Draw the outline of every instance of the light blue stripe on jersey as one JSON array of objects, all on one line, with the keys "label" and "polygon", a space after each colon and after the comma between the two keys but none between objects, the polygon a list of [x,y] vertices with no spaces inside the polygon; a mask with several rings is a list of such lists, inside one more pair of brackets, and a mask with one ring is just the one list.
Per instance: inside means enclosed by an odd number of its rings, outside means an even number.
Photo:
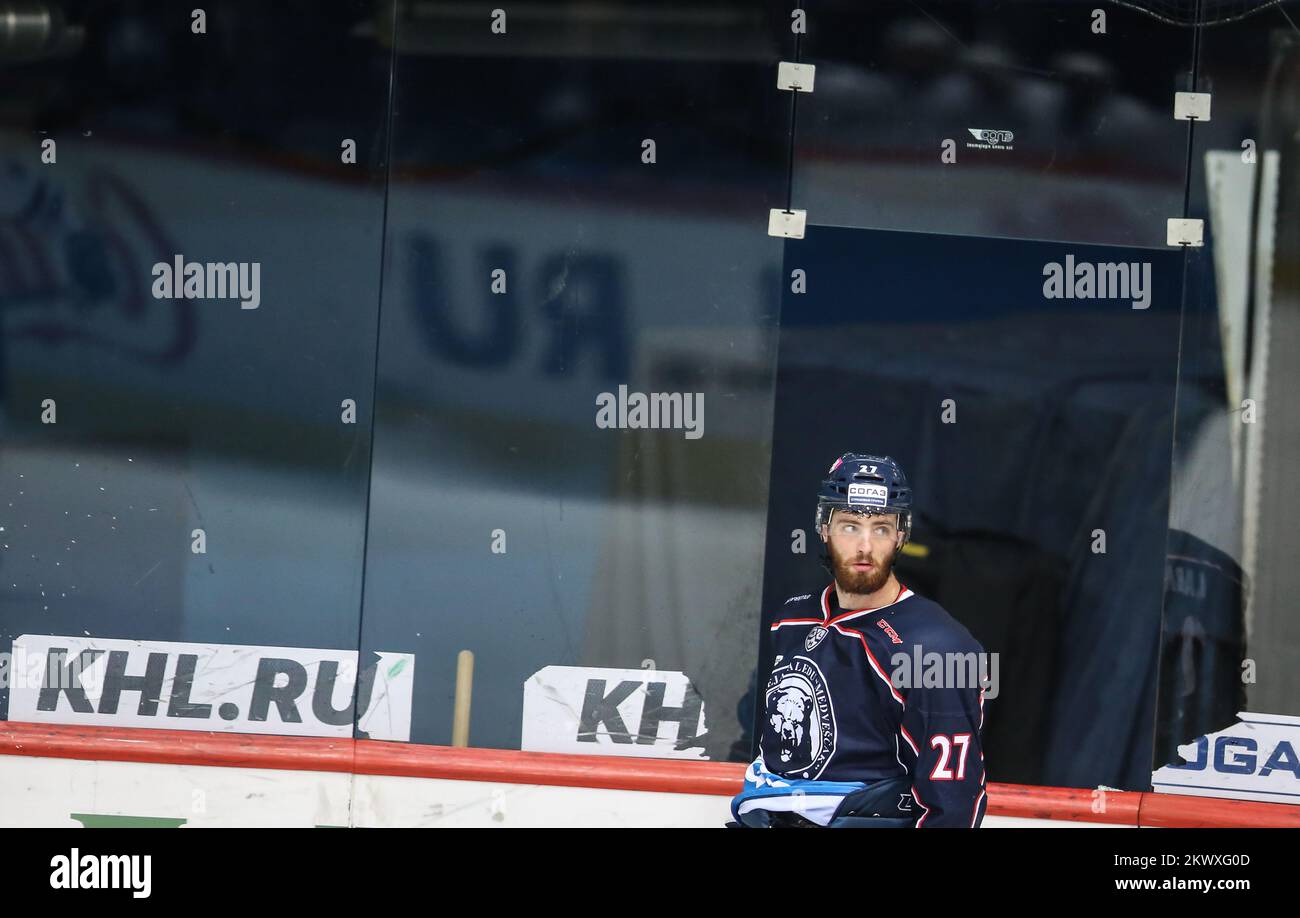
[{"label": "light blue stripe on jersey", "polygon": [[743,789],[732,801],[732,813],[736,821],[744,823],[742,816],[755,810],[796,813],[824,827],[830,822],[845,796],[869,787],[864,782],[836,782],[781,777],[766,770],[761,754],[746,770]]}]

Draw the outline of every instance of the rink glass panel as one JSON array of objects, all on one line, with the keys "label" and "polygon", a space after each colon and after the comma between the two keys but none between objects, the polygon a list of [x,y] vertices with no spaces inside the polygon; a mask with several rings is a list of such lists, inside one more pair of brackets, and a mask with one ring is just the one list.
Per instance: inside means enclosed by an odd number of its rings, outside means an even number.
[{"label": "rink glass panel", "polygon": [[[743,728],[737,710],[753,668],[762,575],[781,242],[766,235],[768,209],[784,205],[790,98],[770,87],[790,34],[776,6],[600,3],[512,5],[502,34],[490,31],[493,4],[414,8],[399,24],[362,649],[411,651],[417,657],[412,741],[450,743],[458,654],[473,653],[471,746],[726,759]],[[703,402],[702,427],[655,430],[598,426],[598,398],[627,393],[669,393]],[[689,725],[654,727],[643,714],[657,691],[661,708],[702,708]],[[594,717],[591,693],[625,702],[618,717]]]},{"label": "rink glass panel", "polygon": [[[1165,23],[1130,7],[1107,3],[1087,5],[1065,0],[940,0],[919,5],[908,0],[830,0],[809,5],[810,25],[800,48],[800,61],[816,66],[816,92],[799,96],[793,188],[796,207],[808,209],[810,222],[831,225],[1125,245],[1164,246],[1166,218],[1182,215],[1188,123],[1172,119],[1173,92],[1190,89],[1194,30]],[[992,142],[973,136],[984,131],[998,132]],[[956,161],[941,160],[947,144]]]},{"label": "rink glass panel", "polygon": [[[818,565],[810,491],[844,449],[890,455],[902,464],[913,490],[914,536],[896,565],[900,583],[944,606],[997,661],[985,708],[984,750],[990,781],[1142,789],[1149,778],[1178,328],[1184,254],[1180,251],[819,227],[786,246],[786,271],[806,271],[808,292],[786,294],[782,315],[764,596],[765,622],[775,621],[785,598],[818,589],[829,580]],[[1125,298],[1049,298],[1044,295],[1044,269],[1068,261],[1146,266],[1149,277],[1141,309]],[[883,666],[913,673],[909,644]],[[800,553],[796,530],[808,533],[807,550]]]},{"label": "rink glass panel", "polygon": [[[4,638],[62,636],[70,649],[104,640],[165,642],[169,680],[187,647],[205,661],[209,644],[357,653],[382,231],[388,51],[364,34],[374,13],[367,2],[336,3],[306,15],[285,5],[238,1],[209,9],[206,34],[192,33],[190,9],[168,4],[57,4],[82,31],[67,52],[18,61],[20,41],[7,48],[3,113],[2,354],[3,435],[0,439],[0,621]],[[81,723],[238,728],[250,716],[247,691],[232,684],[224,713],[181,719],[168,689],[159,696],[143,645],[120,675],[148,677],[120,694],[116,708]],[[153,265],[186,262],[232,263],[258,266],[257,309],[244,309],[237,298],[157,298]],[[343,139],[356,142],[356,163],[341,162]],[[56,162],[41,162],[44,139],[56,141]],[[345,399],[357,404],[357,423],[345,423]],[[311,699],[304,693],[298,711],[311,720]]]},{"label": "rink glass panel", "polygon": [[[1207,220],[1207,246],[1190,252],[1181,349],[1173,481],[1161,649],[1160,694],[1153,767],[1193,765],[1180,774],[1164,773],[1156,780],[1210,786],[1242,781],[1264,792],[1258,798],[1290,803],[1300,797],[1276,783],[1288,766],[1273,760],[1273,783],[1267,780],[1270,759],[1284,743],[1296,744],[1295,719],[1300,713],[1300,684],[1295,663],[1300,646],[1297,622],[1296,516],[1300,503],[1294,476],[1297,427],[1295,360],[1300,338],[1294,318],[1297,289],[1294,259],[1300,204],[1297,200],[1295,88],[1300,77],[1300,37],[1283,9],[1271,7],[1239,21],[1201,30],[1197,90],[1213,94],[1212,121],[1193,127],[1188,215]],[[1242,727],[1239,713],[1266,724]]]}]

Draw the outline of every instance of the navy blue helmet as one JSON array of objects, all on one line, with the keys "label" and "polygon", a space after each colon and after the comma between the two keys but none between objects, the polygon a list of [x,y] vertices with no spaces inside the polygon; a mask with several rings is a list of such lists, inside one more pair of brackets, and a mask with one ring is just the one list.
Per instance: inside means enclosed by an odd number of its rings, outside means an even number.
[{"label": "navy blue helmet", "polygon": [[904,541],[910,536],[911,510],[911,490],[901,469],[891,457],[852,453],[844,453],[832,466],[819,491],[816,515],[816,530],[820,533],[821,527],[828,524],[833,510],[872,514],[898,513],[898,528],[904,535]]}]

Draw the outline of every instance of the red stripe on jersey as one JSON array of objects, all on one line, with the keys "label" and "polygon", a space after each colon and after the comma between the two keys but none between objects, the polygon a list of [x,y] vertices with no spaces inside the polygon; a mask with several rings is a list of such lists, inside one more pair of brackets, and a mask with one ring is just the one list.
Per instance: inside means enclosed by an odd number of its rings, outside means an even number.
[{"label": "red stripe on jersey", "polygon": [[915,784],[913,784],[911,789],[914,800],[918,803],[925,812],[923,814],[914,825],[914,828],[921,828],[925,819],[929,814],[929,808],[925,806],[918,793],[917,792]]},{"label": "red stripe on jersey", "polygon": [[832,624],[831,626],[841,633],[854,636],[859,639],[868,658],[872,669],[886,685],[894,698],[905,709],[905,701],[894,687],[870,649],[863,634],[859,631],[839,625]]},{"label": "red stripe on jersey", "polygon": [[974,828],[979,811],[979,807],[985,796],[985,790],[981,787],[981,791],[975,802],[972,814],[972,818],[970,827]]},{"label": "red stripe on jersey", "polygon": [[803,619],[788,619],[779,621],[774,623],[769,627],[772,632],[784,625],[791,624],[822,624],[824,620],[813,618],[807,618]]},{"label": "red stripe on jersey", "polygon": [[900,722],[900,732],[911,748],[917,757],[919,763],[920,756],[919,747],[903,725]]},{"label": "red stripe on jersey", "polygon": [[867,613],[881,611],[892,606],[914,594],[900,583],[900,589],[894,600],[882,606],[843,612],[832,619],[829,616],[829,606],[826,601],[830,588],[829,586],[823,596],[823,605],[826,611],[827,625],[842,621]]}]

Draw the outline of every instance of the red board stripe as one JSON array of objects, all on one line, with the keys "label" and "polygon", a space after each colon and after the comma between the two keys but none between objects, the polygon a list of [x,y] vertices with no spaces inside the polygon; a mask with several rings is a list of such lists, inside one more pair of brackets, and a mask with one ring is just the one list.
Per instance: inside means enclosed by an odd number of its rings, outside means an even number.
[{"label": "red board stripe", "polygon": [[1128,826],[1137,826],[1143,792],[1107,791],[1103,794],[1087,789],[989,783],[989,801],[986,814],[1026,818],[1089,822]]},{"label": "red board stripe", "polygon": [[1272,804],[1261,802],[1171,794],[1148,793],[1143,795],[1139,824],[1146,827],[1183,828],[1220,827],[1234,828],[1273,827],[1300,827],[1300,806],[1287,804]]},{"label": "red board stripe", "polygon": [[[743,764],[604,756],[591,756],[334,739],[0,722],[0,754],[126,762],[338,772],[362,774],[729,796],[738,790],[744,768]],[[1099,799],[1092,790],[990,783],[987,813],[996,816],[1149,826],[1300,827],[1300,806],[1138,792],[1108,791]]]},{"label": "red board stripe", "polygon": [[0,754],[110,761],[344,772],[352,771],[355,742],[349,739],[335,739],[147,729],[75,726],[0,722]]}]

